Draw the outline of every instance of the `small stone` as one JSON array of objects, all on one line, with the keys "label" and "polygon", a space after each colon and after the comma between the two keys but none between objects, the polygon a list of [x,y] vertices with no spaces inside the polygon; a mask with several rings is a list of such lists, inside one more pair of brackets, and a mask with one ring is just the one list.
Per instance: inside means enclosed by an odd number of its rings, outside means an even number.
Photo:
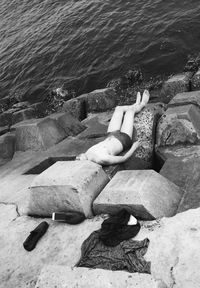
[{"label": "small stone", "polygon": [[89,161],[59,161],[53,165],[36,177],[30,187],[30,191],[29,214],[49,216],[54,212],[78,211],[84,213],[86,217],[90,217],[93,215],[92,210],[92,203],[93,201],[101,191],[108,181],[108,177],[103,170],[100,165]]},{"label": "small stone", "polygon": [[182,196],[183,192],[180,188],[153,170],[128,170],[126,171],[121,171],[116,174],[106,186],[100,194],[95,200],[93,204],[93,209],[95,214],[110,214],[117,213],[121,209],[126,208],[136,217],[140,219],[147,220],[163,217],[169,217],[175,215]]}]

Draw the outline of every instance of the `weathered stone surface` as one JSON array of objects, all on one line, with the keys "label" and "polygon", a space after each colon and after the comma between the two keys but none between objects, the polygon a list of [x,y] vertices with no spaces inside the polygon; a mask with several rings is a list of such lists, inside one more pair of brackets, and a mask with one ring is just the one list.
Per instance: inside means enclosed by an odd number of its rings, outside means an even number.
[{"label": "weathered stone surface", "polygon": [[164,83],[161,92],[162,97],[164,97],[169,100],[168,101],[168,102],[178,93],[189,91],[190,85],[190,80],[193,74],[194,73],[189,72],[185,72],[185,73],[178,74],[171,77],[166,81]]},{"label": "weathered stone surface", "polygon": [[12,113],[10,111],[6,111],[0,114],[0,127],[7,126],[11,125],[12,121]]},{"label": "weathered stone surface", "polygon": [[[82,223],[77,225],[71,225],[53,222],[49,219],[37,219],[25,216],[19,217],[14,221],[15,217],[15,211],[8,211],[3,208],[2,213],[4,222],[0,221],[1,235],[0,256],[0,288],[11,288],[15,287],[22,288],[26,287],[29,288],[34,288],[38,277],[43,266],[47,264],[73,266],[77,263],[80,258],[81,252],[81,246],[84,240],[95,230],[99,229],[103,219],[97,218],[90,220],[86,220]],[[31,252],[26,251],[23,247],[23,243],[33,229],[42,221],[46,221],[49,223],[49,227],[46,233],[39,241],[35,249]]]},{"label": "weathered stone surface", "polygon": [[86,104],[85,99],[79,98],[74,98],[67,101],[63,104],[62,110],[68,113],[69,113],[76,118],[79,118],[77,119],[82,120],[86,118],[87,117]]},{"label": "weathered stone surface", "polygon": [[146,288],[158,288],[157,284],[151,275],[146,274],[132,273],[127,273],[123,271],[112,271],[100,269],[77,268],[73,268],[59,265],[48,265],[43,268],[41,272],[35,288],[56,288],[54,287],[64,288],[68,287],[73,288],[88,288],[92,287],[97,288],[133,288],[137,287]]},{"label": "weathered stone surface", "polygon": [[175,146],[161,147],[156,147],[156,149],[155,151],[158,158],[162,158],[160,159],[164,162],[169,158],[179,157],[187,159],[190,158],[196,157],[200,157],[200,145],[179,145]]},{"label": "weathered stone surface", "polygon": [[[200,209],[192,209],[182,213],[180,213],[171,218],[165,218],[160,221],[156,227],[154,221],[152,224],[148,224],[150,230],[155,230],[148,235],[150,243],[147,253],[145,257],[147,261],[151,261],[151,273],[154,279],[160,279],[165,287],[184,288],[190,287],[195,288],[199,288],[200,278],[199,270],[200,264],[200,254],[198,253],[200,237],[200,227],[199,223],[200,213]],[[147,236],[144,230],[140,232],[136,239],[143,239],[144,235]]]},{"label": "weathered stone surface", "polygon": [[23,109],[29,107],[27,106],[31,106],[30,105],[28,101],[23,101],[25,102],[20,102],[13,104],[12,108],[18,108]]},{"label": "weathered stone surface", "polygon": [[36,151],[41,150],[45,150],[59,142],[66,137],[66,134],[63,128],[58,125],[56,121],[47,117],[48,118],[40,119],[35,119],[19,123],[19,125],[16,125],[16,150],[24,151],[28,150],[32,150]]},{"label": "weathered stone surface", "polygon": [[7,126],[3,126],[5,127],[0,127],[0,136],[8,132],[9,131],[9,127]]},{"label": "weathered stone surface", "polygon": [[200,138],[200,127],[199,129],[200,121],[200,110],[197,106],[191,105],[186,105],[182,106],[173,107],[169,108],[161,118],[157,126],[157,146],[173,145],[181,143],[198,143]]},{"label": "weathered stone surface", "polygon": [[149,220],[166,216],[166,217],[173,216],[176,212],[183,193],[183,191],[177,186],[153,170],[129,170],[125,171],[121,171],[116,174],[106,186],[100,194],[95,200],[93,204],[93,209],[95,214],[108,213],[114,213],[125,207],[140,219]]},{"label": "weathered stone surface", "polygon": [[87,127],[82,133],[81,133],[77,136],[80,138],[97,138],[102,136],[102,134],[106,134],[108,126],[108,123],[107,125],[103,124],[100,122],[98,117],[96,116],[89,119],[87,118],[81,122]]},{"label": "weathered stone surface", "polygon": [[90,161],[59,161],[39,175],[34,179],[30,187],[30,193],[29,214],[49,216],[54,212],[59,211],[79,211],[84,213],[88,217],[93,215],[91,207],[93,201],[105,186],[109,180],[108,177],[103,170],[100,165],[97,164]]},{"label": "weathered stone surface", "polygon": [[60,113],[55,113],[50,115],[49,118],[54,119],[58,122],[58,123],[65,131],[67,136],[72,136],[76,135],[80,133],[84,130],[85,130],[86,126],[80,122],[77,118],[73,117],[71,114],[67,113],[62,113],[62,112]]},{"label": "weathered stone surface", "polygon": [[16,124],[15,123],[30,119],[34,118],[36,116],[35,111],[33,108],[27,108],[16,112],[12,114],[12,124]]},{"label": "weathered stone surface", "polygon": [[3,134],[5,135],[0,136],[0,158],[6,159],[10,159],[12,158],[15,151],[15,135],[14,135],[10,133]]},{"label": "weathered stone surface", "polygon": [[109,88],[103,88],[105,89],[101,89],[95,90],[87,94],[84,94],[76,98],[80,99],[84,99],[85,102],[86,100],[86,107],[87,113],[92,112],[101,112],[112,109],[113,108],[117,105],[117,97],[116,93],[113,89]]},{"label": "weathered stone surface", "polygon": [[200,207],[200,157],[193,157],[188,159],[172,158],[167,160],[159,173],[180,187],[185,191],[184,195],[179,205],[178,212],[182,212],[186,210]]},{"label": "weathered stone surface", "polygon": [[46,112],[46,105],[45,101],[41,102],[38,102],[31,105],[30,104],[30,108],[33,108],[35,112],[35,115],[39,117],[44,117]]},{"label": "weathered stone surface", "polygon": [[200,91],[194,91],[192,92],[187,92],[179,93],[169,102],[169,106],[173,106],[184,105],[193,104],[199,107],[200,107]]},{"label": "weathered stone surface", "polygon": [[199,69],[192,78],[191,81],[191,89],[192,91],[196,90],[200,90],[200,69]]}]

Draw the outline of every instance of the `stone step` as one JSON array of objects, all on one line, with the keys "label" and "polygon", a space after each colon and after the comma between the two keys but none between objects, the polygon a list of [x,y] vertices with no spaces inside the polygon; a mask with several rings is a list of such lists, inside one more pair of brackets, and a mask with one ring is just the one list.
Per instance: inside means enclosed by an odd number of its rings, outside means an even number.
[{"label": "stone step", "polygon": [[151,275],[147,274],[134,273],[130,273],[123,271],[112,271],[100,269],[77,268],[73,268],[65,266],[53,265],[45,265],[41,272],[38,280],[36,284],[35,288],[56,288],[54,287],[65,288],[69,287],[72,288],[136,288],[134,287],[143,288],[156,288],[158,287],[156,282]]},{"label": "stone step", "polygon": [[103,170],[101,166],[90,161],[58,161],[36,177],[35,178],[30,186],[30,196],[28,212],[29,214],[49,216],[54,212],[79,211],[85,214],[86,218],[93,215],[92,210],[92,203],[110,179]]},{"label": "stone step", "polygon": [[150,220],[162,217],[169,217],[175,215],[179,204],[184,192],[183,190],[173,183],[153,170],[129,170],[118,172],[105,187],[93,203],[93,209],[95,214],[109,214],[117,213],[120,209],[125,208],[129,210],[137,219]]}]

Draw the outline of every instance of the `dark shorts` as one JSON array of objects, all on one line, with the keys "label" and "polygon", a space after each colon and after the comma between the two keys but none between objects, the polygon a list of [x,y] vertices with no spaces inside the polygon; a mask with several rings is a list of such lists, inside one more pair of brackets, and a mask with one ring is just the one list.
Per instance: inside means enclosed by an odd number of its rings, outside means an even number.
[{"label": "dark shorts", "polygon": [[130,149],[134,141],[135,143],[136,139],[136,129],[134,129],[133,134],[133,139],[131,139],[131,137],[127,134],[118,130],[111,132],[109,132],[107,133],[108,137],[112,135],[113,136],[121,142],[123,147],[123,151],[126,150]]}]

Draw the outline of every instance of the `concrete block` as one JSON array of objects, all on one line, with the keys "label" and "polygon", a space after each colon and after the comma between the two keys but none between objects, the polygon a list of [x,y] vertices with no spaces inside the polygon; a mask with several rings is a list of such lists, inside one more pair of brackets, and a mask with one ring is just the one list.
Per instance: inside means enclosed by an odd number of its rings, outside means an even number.
[{"label": "concrete block", "polygon": [[166,161],[161,170],[160,174],[168,179],[183,189],[185,192],[181,201],[178,208],[178,212],[182,212],[190,209],[194,209],[200,207],[200,189],[199,191],[200,183],[200,157],[196,157],[195,156],[188,158],[170,158]]},{"label": "concrete block", "polygon": [[109,180],[108,177],[103,170],[100,165],[89,161],[59,161],[46,170],[35,178],[33,182],[30,186],[30,193],[29,214],[48,216],[57,211],[79,211],[84,213],[88,217],[92,216],[92,208],[91,206],[93,201],[105,186]]},{"label": "concrete block", "polygon": [[6,111],[0,114],[0,127],[6,126],[10,126],[12,122],[12,113],[10,111]]},{"label": "concrete block", "polygon": [[158,288],[156,280],[154,280],[152,276],[148,274],[136,273],[129,273],[125,271],[112,271],[101,269],[75,268],[65,266],[53,265],[45,265],[41,272],[38,280],[36,284],[35,288],[56,288],[54,287],[64,288],[68,287],[73,288],[119,288],[133,288],[137,287],[146,288]]},{"label": "concrete block", "polygon": [[169,217],[175,215],[180,201],[183,194],[183,191],[177,186],[153,170],[127,170],[125,171],[121,171],[116,174],[95,200],[93,204],[93,209],[95,214],[108,213],[112,214],[118,212],[121,208],[126,208],[138,218],[145,220],[150,220],[162,217]]},{"label": "concrete block", "polygon": [[168,106],[170,107],[173,106],[180,106],[191,104],[195,105],[199,107],[200,107],[200,91],[194,91],[192,92],[187,92],[179,93],[170,101]]},{"label": "concrete block", "polygon": [[117,103],[117,97],[116,93],[113,89],[109,88],[103,88],[105,89],[101,89],[95,90],[87,94],[84,94],[76,98],[80,99],[84,99],[86,102],[86,107],[87,113],[94,112],[101,112],[105,111],[110,110],[116,107]]},{"label": "concrete block", "polygon": [[10,133],[3,134],[5,135],[0,136],[0,158],[3,159],[12,159],[13,155],[15,151],[15,135],[14,135]]},{"label": "concrete block", "polygon": [[34,118],[36,116],[35,111],[33,108],[27,108],[22,110],[21,110],[13,113],[12,116],[12,124],[13,124],[26,120]]},{"label": "concrete block", "polygon": [[72,136],[76,135],[80,133],[84,130],[85,130],[86,126],[81,123],[78,119],[74,117],[70,114],[69,113],[65,113],[61,112],[62,113],[55,113],[50,115],[49,118],[56,120],[59,125],[63,128],[68,136]]},{"label": "concrete block", "polygon": [[41,119],[35,119],[19,123],[15,128],[16,130],[16,150],[22,151],[31,150],[36,151],[41,150],[45,150],[50,147],[54,145],[62,140],[66,137],[66,134],[63,128],[59,126],[55,120],[48,118],[45,118]]},{"label": "concrete block", "polygon": [[101,137],[105,134],[106,136],[108,126],[108,122],[107,125],[101,123],[98,117],[96,116],[88,119],[87,118],[81,122],[86,126],[86,128],[83,132],[78,135],[78,138],[96,138]]},{"label": "concrete block", "polygon": [[3,126],[5,127],[0,127],[0,136],[8,132],[9,132],[9,126]]},{"label": "concrete block", "polygon": [[194,75],[191,80],[191,89],[192,91],[199,90],[200,90],[200,68]]},{"label": "concrete block", "polygon": [[192,72],[187,72],[179,74],[178,74],[171,77],[166,81],[164,83],[161,92],[162,97],[164,97],[169,100],[168,101],[168,102],[178,93],[185,92],[189,91],[190,87],[190,80],[193,74]]},{"label": "concrete block", "polygon": [[191,105],[178,106],[174,107],[168,108],[164,115],[163,114],[157,125],[157,146],[175,145],[181,143],[192,143],[190,144],[198,143],[200,138],[200,110],[198,107],[191,104]]},{"label": "concrete block", "polygon": [[62,109],[64,111],[71,114],[71,115],[80,120],[82,120],[86,118],[87,116],[86,106],[85,99],[79,98],[74,98],[69,100],[65,102],[64,103]]}]

